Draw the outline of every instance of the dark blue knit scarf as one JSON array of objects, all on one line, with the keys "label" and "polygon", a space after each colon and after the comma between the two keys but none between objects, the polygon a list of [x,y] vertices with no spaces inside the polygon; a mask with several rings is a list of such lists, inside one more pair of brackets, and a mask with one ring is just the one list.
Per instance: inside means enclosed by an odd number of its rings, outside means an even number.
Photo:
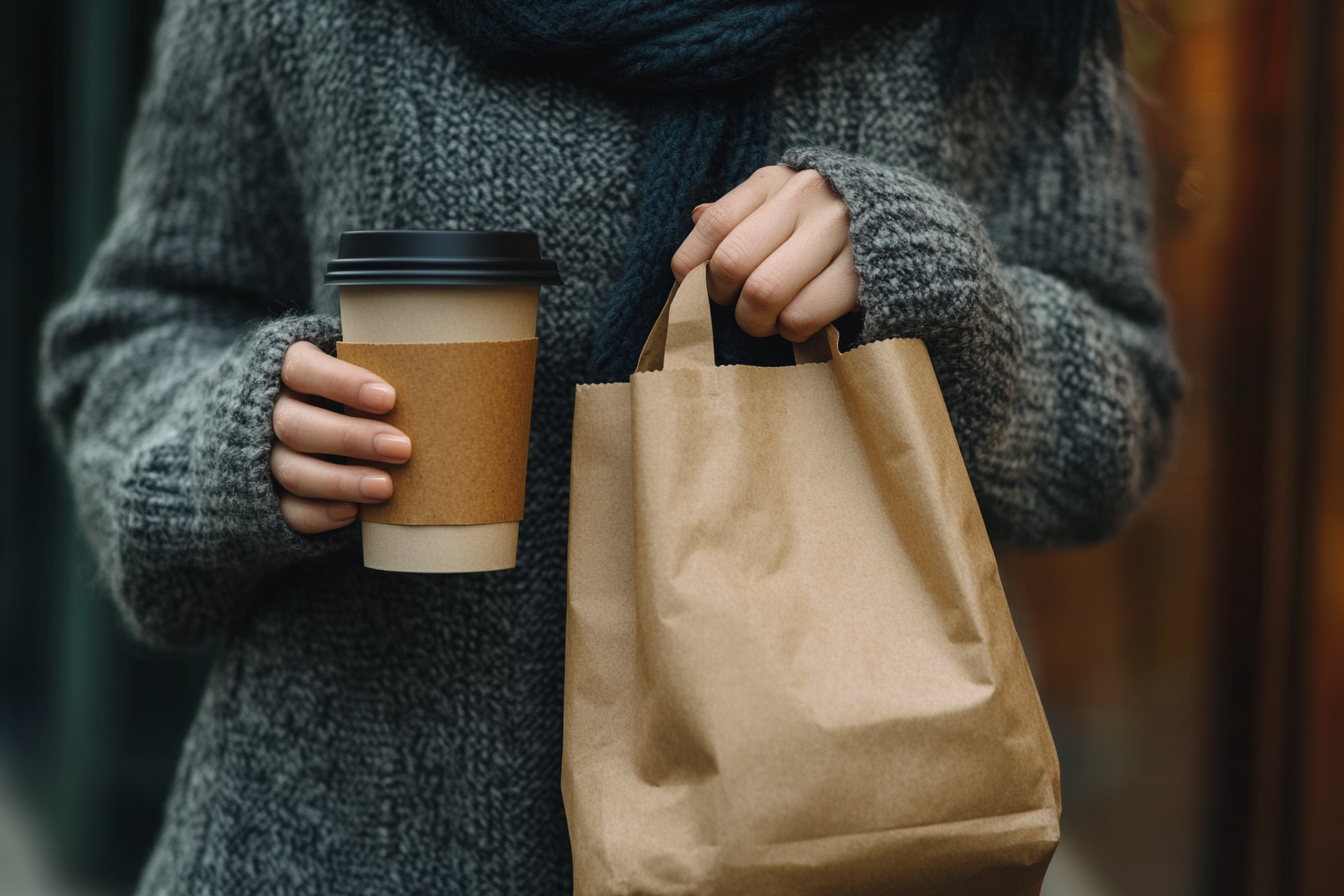
[{"label": "dark blue knit scarf", "polygon": [[[783,60],[803,54],[844,4],[791,0],[624,0],[476,0],[470,3],[441,0],[438,5],[456,35],[476,57],[517,70],[520,65],[549,74],[572,75],[623,94],[649,116],[640,219],[618,287],[609,300],[595,340],[588,375],[595,382],[627,379],[672,284],[670,259],[691,228],[690,212],[698,203],[715,200],[767,163],[770,116],[770,71]],[[753,339],[731,324],[731,308],[716,328],[720,363],[789,363],[791,351],[779,338]]]},{"label": "dark blue knit scarf", "polygon": [[[672,282],[670,259],[691,228],[690,212],[699,202],[714,201],[767,162],[771,112],[771,72],[779,63],[804,56],[826,31],[847,25],[859,9],[933,7],[947,16],[949,34],[965,35],[962,45],[975,55],[962,69],[973,69],[990,40],[1020,22],[1025,40],[1034,45],[1052,22],[1064,22],[1069,34],[1048,48],[1073,50],[1058,69],[1066,78],[1076,73],[1079,30],[1087,24],[1077,9],[1114,10],[1114,0],[894,0],[638,0],[434,0],[456,39],[476,57],[502,68],[576,77],[623,95],[649,115],[641,212],[621,280],[609,301],[593,347],[588,374],[596,382],[622,381],[632,373],[647,333],[658,316]],[[714,307],[718,363],[792,364],[792,350],[780,337],[752,338],[734,324],[732,308]]]}]

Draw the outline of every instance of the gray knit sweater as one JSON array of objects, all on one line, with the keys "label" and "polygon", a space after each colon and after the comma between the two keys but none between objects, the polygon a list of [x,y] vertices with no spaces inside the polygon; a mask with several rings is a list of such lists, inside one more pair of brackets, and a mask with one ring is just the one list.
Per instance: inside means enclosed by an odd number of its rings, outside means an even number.
[{"label": "gray knit sweater", "polygon": [[[78,494],[82,522],[130,629],[149,643],[170,647],[221,638],[219,657],[182,758],[161,839],[142,880],[142,893],[562,893],[570,888],[567,837],[559,790],[568,468],[572,397],[638,215],[644,121],[614,100],[576,83],[497,76],[476,66],[418,0],[170,0],[124,174],[119,215],[77,294],[54,312],[45,328],[42,399]],[[1062,102],[1036,95],[991,66],[967,92],[948,100],[935,80],[933,25],[888,22],[830,41],[777,77],[772,150],[789,165],[819,169],[848,205],[867,339],[909,335],[926,339],[991,536],[1033,548],[1091,540],[1113,533],[1151,485],[1166,454],[1180,385],[1150,267],[1148,209],[1131,104],[1123,74],[1098,52],[1087,57],[1080,85]],[[361,567],[357,526],[320,536],[299,536],[283,524],[267,465],[279,364],[288,344],[306,338],[330,350],[339,334],[336,295],[319,280],[343,230],[372,228],[535,229],[566,280],[543,293],[526,511],[516,570],[461,576],[388,574]]]}]

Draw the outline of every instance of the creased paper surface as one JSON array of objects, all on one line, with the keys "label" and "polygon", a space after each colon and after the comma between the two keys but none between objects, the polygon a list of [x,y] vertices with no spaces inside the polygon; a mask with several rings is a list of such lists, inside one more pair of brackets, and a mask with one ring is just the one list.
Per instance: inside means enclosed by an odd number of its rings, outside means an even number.
[{"label": "creased paper surface", "polygon": [[996,566],[923,343],[891,339],[840,354],[832,333],[832,361],[787,368],[650,366],[627,384],[580,387],[576,399],[572,482],[563,783],[579,894],[1035,893],[1058,838],[1058,767],[1050,735],[1002,593]]}]

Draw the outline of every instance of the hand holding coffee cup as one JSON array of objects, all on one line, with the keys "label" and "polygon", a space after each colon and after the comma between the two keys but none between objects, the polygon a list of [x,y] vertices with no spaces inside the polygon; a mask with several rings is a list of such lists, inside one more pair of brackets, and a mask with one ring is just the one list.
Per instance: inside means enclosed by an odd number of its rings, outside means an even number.
[{"label": "hand holding coffee cup", "polygon": [[[469,572],[512,568],[516,561],[518,524],[522,517],[536,348],[536,320],[540,285],[560,283],[556,262],[541,258],[535,234],[502,232],[370,231],[342,234],[338,258],[329,263],[324,282],[340,287],[343,340],[337,347],[338,358],[375,378],[346,384],[346,412],[382,427],[347,430],[359,451],[352,455],[373,462],[374,473],[358,472],[358,482],[377,491],[379,469],[388,474],[392,494],[384,503],[360,503],[365,565],[377,569],[418,572]],[[361,390],[379,391],[380,384],[394,389],[393,403],[385,410],[369,405]],[[416,447],[412,457],[375,456],[407,445],[396,437],[407,437]]]},{"label": "hand holding coffee cup", "polygon": [[[273,422],[276,438],[270,458],[270,469],[280,488],[280,511],[285,522],[299,533],[314,534],[346,526],[356,519],[359,505],[386,501],[393,493],[392,477],[386,471],[357,462],[366,460],[400,465],[410,458],[411,441],[403,432],[385,422],[351,416],[314,405],[312,398],[325,399],[375,415],[387,413],[395,406],[395,389],[372,372],[328,355],[309,342],[298,342],[288,349],[280,371],[283,385],[274,407]],[[352,463],[333,463],[320,457],[334,455],[349,458]]]}]

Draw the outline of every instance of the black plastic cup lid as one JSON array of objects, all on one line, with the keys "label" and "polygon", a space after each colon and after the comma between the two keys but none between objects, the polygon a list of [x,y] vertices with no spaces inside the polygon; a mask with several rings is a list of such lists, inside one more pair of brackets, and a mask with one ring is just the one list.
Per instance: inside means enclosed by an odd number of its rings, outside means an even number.
[{"label": "black plastic cup lid", "polygon": [[527,232],[386,230],[382,231],[348,231],[340,236],[337,258],[328,263],[323,283],[335,285],[447,284],[452,285],[557,285],[562,282],[555,260],[541,258],[536,233]]}]

